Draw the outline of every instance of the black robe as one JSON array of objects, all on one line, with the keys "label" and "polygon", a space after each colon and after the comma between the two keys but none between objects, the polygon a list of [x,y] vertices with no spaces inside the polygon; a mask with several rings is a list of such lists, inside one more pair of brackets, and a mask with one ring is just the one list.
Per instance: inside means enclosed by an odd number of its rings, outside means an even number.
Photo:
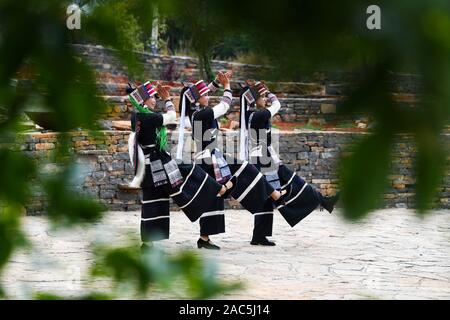
[{"label": "black robe", "polygon": [[136,132],[136,148],[139,144],[143,151],[145,159],[145,175],[141,186],[143,192],[141,218],[141,235],[142,241],[160,240],[169,238],[170,213],[169,208],[169,197],[174,201],[192,222],[198,220],[218,199],[217,195],[223,186],[218,183],[207,174],[198,166],[190,164],[178,164],[173,160],[168,152],[161,150],[157,142],[157,130],[163,126],[163,114],[156,113],[136,113],[132,118],[132,126]]},{"label": "black robe", "polygon": [[[318,207],[323,198],[322,194],[282,163],[272,146],[271,141],[271,119],[272,115],[268,109],[247,112],[247,119],[250,145],[249,147],[250,161],[256,165],[265,175],[275,189],[288,191],[285,199],[285,203],[277,207],[281,214],[291,227],[293,227]],[[265,210],[273,210],[274,206],[266,203]]]},{"label": "black robe", "polygon": [[[225,183],[230,179],[233,183],[233,187],[228,194],[238,201],[244,208],[252,213],[257,213],[274,190],[255,166],[246,161],[240,161],[228,154],[222,154],[217,147],[216,138],[219,129],[217,119],[215,119],[213,109],[209,107],[197,109],[191,116],[191,121],[193,128],[192,132],[194,141],[197,147],[197,152],[195,156],[195,162],[200,164],[205,171],[212,177],[218,180],[217,165],[215,169],[214,157],[218,159],[223,159],[227,164],[228,169],[223,169],[224,172],[228,170],[229,174],[220,182]],[[219,202],[214,210],[223,210],[223,200]]]}]

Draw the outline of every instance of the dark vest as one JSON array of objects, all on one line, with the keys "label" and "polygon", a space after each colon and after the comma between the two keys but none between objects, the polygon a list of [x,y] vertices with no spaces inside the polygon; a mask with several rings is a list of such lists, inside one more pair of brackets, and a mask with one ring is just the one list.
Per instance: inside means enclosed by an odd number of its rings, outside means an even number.
[{"label": "dark vest", "polygon": [[[197,148],[197,152],[205,150],[207,148],[211,150],[217,146],[216,138],[218,133],[218,123],[216,119],[214,119],[213,112],[212,108],[208,107],[194,111],[191,117],[192,131],[192,136],[196,144]],[[199,127],[201,122],[201,128]]]}]

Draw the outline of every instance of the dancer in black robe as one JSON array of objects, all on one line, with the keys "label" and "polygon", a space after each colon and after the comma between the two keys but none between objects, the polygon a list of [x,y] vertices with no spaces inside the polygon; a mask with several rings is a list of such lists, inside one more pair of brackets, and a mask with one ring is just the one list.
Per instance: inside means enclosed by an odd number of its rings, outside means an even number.
[{"label": "dancer in black robe", "polygon": [[[194,162],[201,166],[203,170],[220,183],[224,183],[228,190],[226,194],[218,199],[208,212],[204,213],[200,219],[201,237],[198,243],[199,248],[205,245],[207,240],[203,233],[217,233],[224,232],[224,198],[229,195],[238,201],[246,209],[252,213],[258,213],[265,202],[280,199],[281,193],[273,188],[255,166],[246,161],[239,161],[230,155],[224,153],[218,148],[216,139],[219,128],[217,119],[226,114],[231,103],[232,97],[229,81],[229,73],[219,72],[216,80],[207,86],[202,80],[184,88],[181,94],[180,101],[181,114],[177,158],[182,158],[184,135],[184,128],[187,123],[191,123],[192,135],[196,148]],[[220,83],[224,85],[224,92],[220,103],[213,107],[209,107],[208,92],[217,90]],[[264,237],[260,244],[271,245],[273,244]]]},{"label": "dancer in black robe", "polygon": [[[273,209],[277,208],[292,228],[320,205],[331,213],[339,196],[328,197],[323,195],[283,164],[272,145],[271,138],[271,119],[279,110],[281,106],[276,96],[268,90],[267,86],[261,82],[249,84],[240,91],[240,159],[247,159],[257,167],[276,190],[286,190],[286,194],[280,199],[278,205],[266,200],[260,214],[255,214],[255,225],[253,237],[257,239],[261,233],[268,232],[267,226],[269,222],[264,221],[265,217],[269,221],[273,216]],[[266,107],[266,102],[269,102],[270,106]]]},{"label": "dancer in black robe", "polygon": [[[142,188],[141,238],[144,245],[152,241],[169,238],[169,224],[170,220],[169,197],[174,201],[192,222],[197,221],[200,217],[225,191],[225,187],[218,183],[197,166],[190,164],[178,164],[166,150],[167,144],[167,135],[165,125],[175,123],[176,113],[167,88],[158,85],[156,88],[148,82],[131,92],[129,96],[130,100],[139,112],[134,114],[131,121],[134,132],[129,138],[130,154],[135,170],[135,177],[131,185]],[[165,101],[166,113],[155,112],[156,101],[155,96],[157,92]]]}]

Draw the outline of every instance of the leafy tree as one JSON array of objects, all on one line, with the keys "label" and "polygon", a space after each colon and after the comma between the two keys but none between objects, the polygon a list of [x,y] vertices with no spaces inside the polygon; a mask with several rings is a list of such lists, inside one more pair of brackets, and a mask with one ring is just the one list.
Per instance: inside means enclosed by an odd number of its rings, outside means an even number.
[{"label": "leafy tree", "polygon": [[210,10],[213,5],[211,1],[203,0],[188,0],[182,3],[178,1],[158,2],[158,7],[161,8],[161,14],[172,19],[177,21],[178,27],[182,29],[184,34],[190,40],[189,43],[192,47],[192,50],[196,53],[199,60],[199,70],[201,78],[211,81],[214,77],[211,67],[211,62],[213,54],[213,48],[216,43],[218,38],[223,37],[226,28],[222,28],[215,20],[215,16],[210,14]]}]

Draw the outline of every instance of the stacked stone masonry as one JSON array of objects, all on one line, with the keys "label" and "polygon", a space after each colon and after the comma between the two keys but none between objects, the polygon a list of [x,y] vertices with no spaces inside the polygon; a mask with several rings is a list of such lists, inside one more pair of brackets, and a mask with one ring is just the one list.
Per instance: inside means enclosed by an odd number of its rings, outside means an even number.
[{"label": "stacked stone masonry", "polygon": [[[71,148],[75,156],[77,168],[76,177],[72,186],[76,191],[86,194],[101,202],[110,210],[138,210],[140,206],[140,194],[127,192],[119,189],[118,184],[131,181],[133,172],[129,159],[127,142],[129,131],[103,131],[93,136],[84,131],[77,131],[70,134]],[[333,194],[338,188],[338,183],[336,169],[338,161],[342,155],[348,154],[347,147],[363,137],[362,133],[305,131],[296,132],[279,132],[278,142],[275,146],[279,151],[282,160],[292,169],[326,194]],[[415,146],[412,138],[408,136],[398,136],[393,151],[389,181],[390,186],[384,195],[383,207],[412,207],[414,199],[414,162]],[[19,134],[15,148],[35,161],[39,162],[44,174],[50,174],[58,170],[58,166],[52,162],[52,155],[58,145],[57,139],[58,133],[36,133]],[[447,159],[446,175],[442,177],[442,183],[439,189],[439,198],[436,203],[436,207],[450,209],[450,158]],[[45,212],[45,195],[39,190],[35,190],[32,200],[27,207],[28,214],[40,214]],[[238,133],[229,131],[219,139],[219,143],[223,143],[227,152],[236,153]],[[226,208],[240,208],[239,204],[232,200],[226,202]],[[450,145],[450,135],[446,134],[441,137],[446,145]],[[172,153],[175,145],[171,140],[170,150]],[[169,135],[177,138],[177,132],[173,131]],[[173,210],[178,210],[175,205],[171,204]]]},{"label": "stacked stone masonry", "polygon": [[[232,62],[213,60],[211,66],[214,71],[223,70],[229,70],[233,71],[232,86],[234,97],[231,111],[227,117],[232,120],[236,119],[239,106],[238,95],[241,83],[246,79],[263,79],[268,81],[269,88],[280,98],[283,107],[279,117],[274,121],[305,122],[311,119],[316,120],[320,123],[338,122],[350,122],[363,115],[342,115],[338,113],[340,103],[351,87],[350,83],[357,81],[358,74],[345,72],[316,72],[312,74],[299,75],[295,82],[278,82],[280,79],[271,79],[274,73],[270,67]],[[130,80],[127,70],[114,54],[114,50],[92,45],[74,45],[75,52],[86,61],[96,72],[99,90],[107,102],[106,108],[102,111],[101,118],[113,120],[122,119],[129,119],[129,115],[133,108],[126,98],[125,89]],[[173,87],[172,93],[176,98],[182,86],[181,81],[194,81],[199,79],[198,62],[196,58],[188,57],[157,55],[140,52],[136,52],[138,62],[143,68],[143,73],[146,79],[158,80]],[[420,82],[416,75],[402,74],[394,74],[390,80],[392,91],[395,95],[394,99],[399,103],[407,105],[415,104],[416,94],[420,92]],[[273,83],[269,80],[278,80]]]},{"label": "stacked stone masonry", "polygon": [[[305,123],[315,121],[320,124],[353,122],[367,116],[358,114],[344,115],[338,112],[347,92],[358,75],[354,73],[338,72],[318,72],[307,75],[299,75],[297,82],[278,82],[271,78],[272,71],[269,67],[222,61],[212,61],[212,70],[233,70],[233,77],[231,83],[234,98],[227,117],[231,120],[238,120],[239,103],[238,94],[244,79],[266,79],[269,87],[279,98],[282,106],[274,121]],[[140,194],[121,191],[117,185],[131,181],[133,171],[129,159],[127,143],[129,132],[109,130],[93,135],[81,130],[70,134],[71,147],[76,159],[76,176],[71,183],[74,190],[91,196],[105,205],[110,210],[136,210],[140,208]],[[292,132],[282,132],[274,140],[280,141],[276,146],[283,161],[309,182],[327,194],[333,194],[338,188],[336,168],[340,157],[346,154],[346,148],[365,134],[348,132],[296,130]],[[105,100],[107,106],[98,117],[103,120],[128,120],[133,108],[126,98],[125,89],[130,79],[126,69],[110,49],[92,45],[74,45],[75,52],[95,70],[99,92]],[[383,196],[385,207],[412,207],[414,199],[414,143],[411,137],[399,136],[394,148],[389,179],[390,187]],[[197,58],[156,55],[146,53],[137,53],[138,61],[143,67],[146,79],[159,80],[171,86],[175,105],[178,105],[178,95],[182,87],[181,81],[193,81],[199,78]],[[50,160],[58,145],[58,133],[35,133],[20,134],[14,148],[42,164],[43,174],[51,174],[58,171],[58,166]],[[417,102],[416,95],[421,92],[419,79],[413,75],[397,75],[390,80],[393,94],[396,101],[407,106]],[[437,207],[450,208],[450,177],[448,162],[446,174],[442,179]],[[39,214],[45,212],[45,194],[35,187],[32,200],[27,207],[28,214]],[[224,145],[227,152],[237,154],[238,132],[227,131]],[[172,137],[170,147],[173,155],[177,132],[169,130]],[[239,204],[234,201],[226,201],[226,208],[240,208]],[[221,91],[210,98],[211,104],[219,102]],[[450,146],[450,134],[442,134],[445,144]],[[105,127],[112,128],[108,122]],[[178,209],[172,203],[172,209]]]}]

